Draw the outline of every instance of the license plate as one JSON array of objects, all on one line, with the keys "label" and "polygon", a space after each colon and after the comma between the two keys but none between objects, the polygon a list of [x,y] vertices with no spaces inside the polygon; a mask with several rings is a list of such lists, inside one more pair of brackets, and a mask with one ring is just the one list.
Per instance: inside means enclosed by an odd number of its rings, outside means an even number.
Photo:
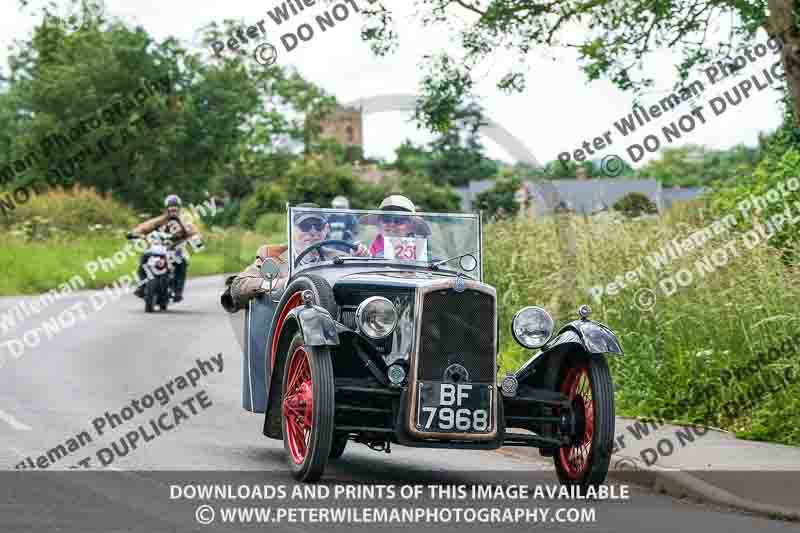
[{"label": "license plate", "polygon": [[491,390],[489,385],[484,384],[421,382],[418,385],[417,412],[417,427],[418,431],[456,433],[488,433],[492,431],[491,402]]}]

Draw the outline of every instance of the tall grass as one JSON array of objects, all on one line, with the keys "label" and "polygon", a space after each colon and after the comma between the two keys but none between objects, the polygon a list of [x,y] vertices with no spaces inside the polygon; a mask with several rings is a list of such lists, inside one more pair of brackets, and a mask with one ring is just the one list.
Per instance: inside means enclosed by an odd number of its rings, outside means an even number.
[{"label": "tall grass", "polygon": [[[619,336],[626,355],[611,360],[617,391],[616,398],[620,413],[636,416],[654,416],[687,422],[704,414],[708,405],[719,406],[725,397],[743,393],[756,387],[756,376],[745,376],[728,384],[732,390],[720,391],[720,371],[752,360],[757,352],[780,346],[785,337],[800,332],[800,271],[782,262],[779,253],[763,243],[748,251],[737,241],[740,255],[704,278],[698,274],[695,262],[732,238],[724,235],[657,270],[644,257],[657,250],[669,239],[684,236],[710,223],[697,209],[684,207],[659,218],[621,222],[583,217],[556,218],[540,222],[519,219],[487,225],[485,232],[487,281],[497,287],[500,322],[505,328],[518,308],[536,303],[552,311],[558,323],[575,319],[578,303],[590,303],[594,319],[609,325]],[[772,394],[766,394],[752,407],[730,419],[721,413],[708,422],[753,437],[800,445],[800,387],[792,386]],[[604,286],[643,264],[641,280],[619,289],[617,295],[604,294],[599,304],[589,294],[593,286]],[[511,370],[531,355],[516,345],[510,335],[501,331],[501,366]],[[658,284],[682,268],[694,272],[694,282],[667,297]],[[770,365],[777,374],[788,365],[798,369],[799,353],[786,353]],[[637,290],[651,288],[657,300],[652,308],[637,301]],[[706,385],[716,385],[714,397],[705,397]]]},{"label": "tall grass", "polygon": [[76,183],[73,187],[65,189],[60,187],[49,189],[45,194],[33,195],[26,203],[18,204],[11,210],[6,210],[0,218],[0,226],[11,227],[37,219],[46,219],[51,226],[63,231],[69,231],[79,233],[89,231],[90,227],[98,225],[120,228],[130,227],[137,222],[137,216],[131,208],[114,200],[110,196],[97,193],[94,189],[84,187]]}]

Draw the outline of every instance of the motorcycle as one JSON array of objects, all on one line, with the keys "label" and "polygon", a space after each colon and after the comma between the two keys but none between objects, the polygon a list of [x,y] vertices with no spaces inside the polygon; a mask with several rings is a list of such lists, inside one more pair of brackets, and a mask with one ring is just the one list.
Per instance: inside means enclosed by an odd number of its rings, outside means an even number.
[{"label": "motorcycle", "polygon": [[144,253],[144,268],[147,273],[148,280],[144,287],[142,296],[145,302],[145,312],[153,312],[157,304],[161,311],[167,311],[169,302],[174,293],[175,279],[175,265],[177,261],[184,260],[178,258],[177,242],[174,236],[170,233],[156,230],[150,233],[145,237],[131,233],[128,234],[128,240],[143,239],[150,245]]},{"label": "motorcycle", "polygon": [[329,239],[338,240],[342,240],[350,242],[354,239],[354,230],[358,226],[355,217],[342,216],[332,215],[329,221],[330,228]]}]

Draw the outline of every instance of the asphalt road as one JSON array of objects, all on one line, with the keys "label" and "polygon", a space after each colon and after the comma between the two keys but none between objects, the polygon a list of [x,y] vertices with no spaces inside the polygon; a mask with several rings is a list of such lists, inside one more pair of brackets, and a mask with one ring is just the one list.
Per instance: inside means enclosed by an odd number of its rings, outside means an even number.
[{"label": "asphalt road", "polygon": [[[90,296],[100,303],[99,292],[78,292],[54,303],[3,334],[0,344],[18,339],[52,318],[70,323],[68,308],[73,310],[74,325],[48,334],[40,329],[38,346],[33,332],[27,334],[28,345],[11,352],[8,343],[0,347],[0,470],[0,531],[45,531],[50,530],[117,531],[238,530],[244,525],[220,524],[198,527],[192,513],[199,503],[186,498],[170,499],[170,485],[191,480],[217,480],[292,488],[293,484],[285,468],[282,443],[261,436],[262,418],[240,409],[240,349],[234,331],[240,336],[241,314],[232,321],[217,303],[223,277],[189,280],[184,300],[165,313],[144,314],[142,301],[129,294],[94,311]],[[325,485],[360,483],[453,483],[458,484],[518,482],[555,484],[552,462],[528,462],[500,452],[432,450],[394,447],[389,455],[350,442],[343,458],[329,464]],[[570,507],[597,509],[594,523],[501,524],[370,524],[370,529],[486,530],[490,527],[525,529],[536,527],[568,531],[771,531],[796,530],[798,526],[670,498],[631,485],[628,501],[573,502],[549,499],[535,503],[543,508]],[[300,519],[294,523],[281,522],[270,528],[297,531],[348,531],[364,525],[315,524]],[[354,500],[356,507],[373,504],[395,507],[448,504],[449,499],[392,500],[365,497]],[[173,388],[165,406],[140,404],[141,413],[122,410],[170,382]],[[492,505],[501,509],[515,503],[501,499],[479,502],[460,499],[460,505]],[[124,435],[142,426],[135,449],[125,449]],[[105,413],[133,416],[113,430]],[[57,472],[83,462],[91,471],[105,470],[102,476],[81,471]],[[326,505],[332,501],[281,502],[279,506]],[[18,298],[1,298],[0,314],[20,302]],[[48,452],[60,444],[65,452],[47,459]],[[26,458],[35,464],[43,455],[47,468],[32,468]],[[170,428],[155,435],[158,417]],[[222,353],[222,372],[210,359]],[[203,376],[198,369],[197,359],[208,361]],[[51,474],[30,474],[33,469]]]}]

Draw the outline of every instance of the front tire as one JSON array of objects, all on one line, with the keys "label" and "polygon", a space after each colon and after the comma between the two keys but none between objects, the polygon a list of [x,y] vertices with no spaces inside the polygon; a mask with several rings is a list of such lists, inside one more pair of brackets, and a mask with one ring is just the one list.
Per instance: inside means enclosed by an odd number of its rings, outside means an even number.
[{"label": "front tire", "polygon": [[572,403],[577,431],[571,446],[559,448],[554,455],[555,468],[561,483],[567,485],[578,485],[583,493],[589,486],[597,487],[605,481],[608,472],[615,430],[614,389],[607,361],[602,357],[581,358],[568,359],[561,372],[560,391],[569,397]]},{"label": "front tire", "polygon": [[302,336],[298,331],[290,344],[284,368],[281,407],[281,421],[284,445],[291,474],[298,480],[308,482],[317,480],[322,476],[330,455],[334,434],[334,406],[335,394],[333,369],[329,349],[325,347],[309,347],[304,344]]},{"label": "front tire", "polygon": [[145,286],[144,296],[145,304],[145,313],[153,313],[157,296],[158,289],[157,284],[157,279],[154,279],[147,282]]},{"label": "front tire", "polygon": [[161,276],[159,282],[159,300],[158,304],[161,311],[167,311],[168,305],[170,298],[169,280],[167,276]]},{"label": "front tire", "polygon": [[339,459],[343,454],[347,445],[348,439],[348,435],[341,435],[334,438],[329,456],[330,459]]}]

